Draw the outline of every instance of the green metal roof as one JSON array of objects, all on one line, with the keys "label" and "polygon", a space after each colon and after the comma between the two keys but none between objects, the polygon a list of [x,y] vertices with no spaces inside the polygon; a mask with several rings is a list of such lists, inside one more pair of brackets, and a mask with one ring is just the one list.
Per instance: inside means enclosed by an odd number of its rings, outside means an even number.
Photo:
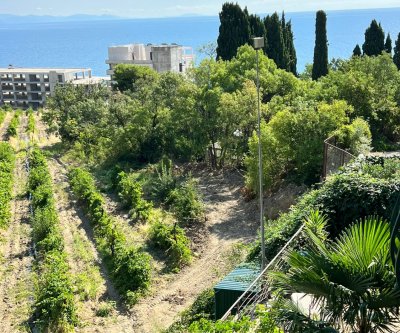
[{"label": "green metal roof", "polygon": [[259,274],[259,270],[248,268],[236,268],[231,272],[221,281],[214,287],[214,290],[226,290],[245,291]]}]

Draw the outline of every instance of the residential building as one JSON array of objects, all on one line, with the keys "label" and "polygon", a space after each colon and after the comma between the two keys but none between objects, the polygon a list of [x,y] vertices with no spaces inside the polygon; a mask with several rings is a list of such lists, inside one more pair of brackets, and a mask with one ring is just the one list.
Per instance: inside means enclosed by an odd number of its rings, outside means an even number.
[{"label": "residential building", "polygon": [[109,66],[107,73],[112,78],[116,64],[131,64],[143,66],[147,66],[161,73],[170,71],[172,72],[183,73],[193,66],[194,58],[193,49],[190,47],[186,47],[175,44],[164,44],[158,45],[146,44],[127,44],[129,45],[112,46],[108,48],[108,58],[106,62]]},{"label": "residential building", "polygon": [[92,84],[100,82],[105,78],[100,78],[92,77],[91,69],[87,68],[79,69],[65,69],[43,68],[15,68],[10,66],[9,68],[0,68],[0,102],[2,105],[7,104],[16,108],[26,108],[31,107],[36,108],[45,106],[46,97],[53,95],[56,85],[63,84],[70,82],[74,84]]}]

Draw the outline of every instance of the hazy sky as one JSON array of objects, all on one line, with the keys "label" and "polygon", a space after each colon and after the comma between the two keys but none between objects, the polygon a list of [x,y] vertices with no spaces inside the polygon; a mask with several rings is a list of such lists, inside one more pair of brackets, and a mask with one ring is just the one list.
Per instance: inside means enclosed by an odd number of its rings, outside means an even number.
[{"label": "hazy sky", "polygon": [[[200,1],[188,0],[155,0],[149,1],[139,0],[0,0],[0,13],[7,14],[28,15],[26,14],[41,15],[106,14],[129,17],[157,17],[176,16],[193,14],[204,15],[217,15],[225,1],[213,0],[204,0]],[[284,10],[288,12],[299,11],[312,11],[320,9],[329,10],[369,8],[400,7],[400,0],[382,0],[378,1],[374,0],[249,0],[247,1],[237,1],[242,7],[247,6],[250,11],[256,13],[265,13]]]}]

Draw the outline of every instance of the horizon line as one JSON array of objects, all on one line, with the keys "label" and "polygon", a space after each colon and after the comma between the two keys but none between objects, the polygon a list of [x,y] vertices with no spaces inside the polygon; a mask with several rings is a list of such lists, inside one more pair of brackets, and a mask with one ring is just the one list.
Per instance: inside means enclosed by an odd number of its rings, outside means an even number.
[{"label": "horizon line", "polygon": [[[40,17],[61,18],[71,18],[77,16],[82,16],[103,18],[107,17],[109,18],[125,20],[126,19],[139,19],[137,20],[146,19],[164,19],[179,18],[212,17],[218,17],[218,14],[203,14],[189,13],[176,16],[151,16],[147,17],[129,16],[123,16],[108,14],[97,14],[79,13],[67,15],[51,14],[45,14],[41,15],[35,14],[21,14],[5,13],[1,13],[0,16],[14,16],[20,18],[29,17],[42,18]],[[360,8],[338,9],[320,9],[300,11],[274,11],[262,13],[254,13],[259,16],[268,15],[277,12],[284,12],[285,14],[296,13],[313,13],[319,10],[323,10],[327,12],[352,11],[363,11],[375,9],[377,10],[382,9],[380,10],[400,9],[400,6],[395,7],[374,7]]]}]

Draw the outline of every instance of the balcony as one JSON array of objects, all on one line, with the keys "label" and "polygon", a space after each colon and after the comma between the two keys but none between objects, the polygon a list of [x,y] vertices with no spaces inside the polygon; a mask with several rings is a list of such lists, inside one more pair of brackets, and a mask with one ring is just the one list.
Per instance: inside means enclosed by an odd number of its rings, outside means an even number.
[{"label": "balcony", "polygon": [[3,100],[14,100],[14,94],[3,94]]},{"label": "balcony", "polygon": [[27,91],[27,90],[26,86],[15,86],[15,91],[22,91],[23,92]]},{"label": "balcony", "polygon": [[0,81],[7,82],[11,82],[12,81],[12,77],[6,76],[2,76],[0,79],[2,80]]},{"label": "balcony", "polygon": [[16,98],[18,100],[28,100],[28,96],[26,95],[18,95],[17,93]]},{"label": "balcony", "polygon": [[31,86],[30,89],[30,91],[35,92],[41,92],[41,87],[39,86]]},{"label": "balcony", "polygon": [[14,77],[14,82],[25,82],[26,81],[25,77]]},{"label": "balcony", "polygon": [[1,85],[1,89],[4,91],[13,91],[13,85]]}]

